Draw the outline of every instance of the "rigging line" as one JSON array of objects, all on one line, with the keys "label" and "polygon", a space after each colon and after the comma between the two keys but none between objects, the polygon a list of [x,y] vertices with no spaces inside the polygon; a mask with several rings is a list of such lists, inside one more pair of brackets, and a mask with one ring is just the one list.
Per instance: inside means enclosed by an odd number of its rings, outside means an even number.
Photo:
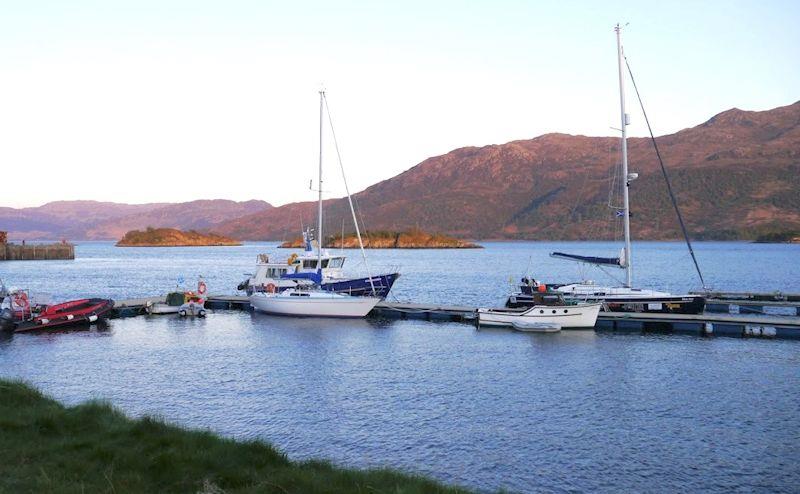
[{"label": "rigging line", "polygon": [[683,235],[696,270],[704,290],[708,290],[701,271],[696,257],[679,207],[671,186],[671,182],[663,161],[647,115],[644,107],[643,102],[626,56],[624,57],[627,68],[641,108],[658,159],[660,164],[661,170],[665,179],[670,198],[678,218]]},{"label": "rigging line", "polygon": [[375,296],[376,292],[363,244],[357,219],[351,196],[347,182],[342,160],[332,121],[332,117],[324,91],[322,94],[333,140],[345,187],[352,216],[354,223],[358,241],[370,286],[372,290],[372,294]]}]

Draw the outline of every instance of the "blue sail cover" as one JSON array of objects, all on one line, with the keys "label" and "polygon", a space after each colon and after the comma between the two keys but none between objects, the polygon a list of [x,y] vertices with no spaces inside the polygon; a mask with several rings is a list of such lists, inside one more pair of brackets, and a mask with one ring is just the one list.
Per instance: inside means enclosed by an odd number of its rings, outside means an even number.
[{"label": "blue sail cover", "polygon": [[313,282],[318,285],[321,285],[322,281],[322,275],[321,270],[318,269],[316,272],[305,272],[286,274],[282,275],[280,279],[287,279],[308,280]]},{"label": "blue sail cover", "polygon": [[617,267],[623,267],[623,264],[619,258],[613,258],[590,256],[586,256],[570,254],[558,252],[554,252],[549,255],[552,257],[581,262],[600,265],[605,265]]}]

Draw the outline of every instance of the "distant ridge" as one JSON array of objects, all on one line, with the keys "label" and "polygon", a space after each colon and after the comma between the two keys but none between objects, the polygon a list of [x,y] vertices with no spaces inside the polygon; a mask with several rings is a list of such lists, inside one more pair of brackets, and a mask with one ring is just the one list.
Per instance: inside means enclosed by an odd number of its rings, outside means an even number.
[{"label": "distant ridge", "polygon": [[[372,186],[354,195],[368,230],[402,230],[416,226],[464,238],[497,239],[599,239],[616,237],[608,205],[609,177],[619,158],[618,137],[591,137],[552,133],[531,139],[481,147],[465,147],[426,160],[399,175]],[[750,239],[764,233],[800,228],[800,102],[766,111],[725,110],[698,126],[657,138],[690,230],[695,237],[710,239]],[[640,174],[632,186],[633,230],[637,239],[677,239],[681,236],[649,138],[629,139],[630,169]],[[315,217],[315,202],[304,202],[269,209],[216,225],[215,231],[237,238],[255,240],[278,240],[296,237],[301,219],[308,225]],[[343,220],[350,225],[346,199],[326,200],[327,231],[339,231]]]},{"label": "distant ridge", "polygon": [[105,240],[119,240],[127,231],[145,228],[149,226],[183,229],[206,229],[227,220],[265,210],[273,206],[263,201],[198,200],[182,203],[125,204],[109,202],[87,201],[61,201],[51,202],[38,207],[16,209],[0,207],[0,230],[8,231],[10,238],[34,240],[42,239]]}]

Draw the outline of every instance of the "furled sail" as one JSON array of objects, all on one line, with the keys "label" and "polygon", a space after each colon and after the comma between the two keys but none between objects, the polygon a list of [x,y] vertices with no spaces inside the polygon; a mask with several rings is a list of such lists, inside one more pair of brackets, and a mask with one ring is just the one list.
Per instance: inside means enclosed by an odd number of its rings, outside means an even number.
[{"label": "furled sail", "polygon": [[558,252],[554,252],[550,254],[551,257],[578,262],[599,265],[611,266],[621,268],[625,268],[627,264],[624,248],[622,249],[619,257],[609,258],[610,257],[587,256]]}]

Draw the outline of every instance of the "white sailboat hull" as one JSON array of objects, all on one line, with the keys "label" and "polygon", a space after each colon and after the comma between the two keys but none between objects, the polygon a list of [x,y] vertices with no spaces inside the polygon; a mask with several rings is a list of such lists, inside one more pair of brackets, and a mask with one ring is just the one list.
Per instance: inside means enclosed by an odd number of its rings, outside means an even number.
[{"label": "white sailboat hull", "polygon": [[583,304],[558,306],[536,305],[524,311],[515,311],[496,309],[478,309],[478,320],[480,325],[495,326],[516,326],[523,327],[532,323],[541,323],[551,325],[558,325],[562,328],[594,328],[602,303],[594,304]]},{"label": "white sailboat hull", "polygon": [[278,315],[316,317],[359,318],[366,316],[381,299],[374,297],[354,297],[324,292],[315,292],[310,296],[292,296],[291,291],[278,294],[255,294],[249,297],[250,303],[253,308],[261,312]]}]

